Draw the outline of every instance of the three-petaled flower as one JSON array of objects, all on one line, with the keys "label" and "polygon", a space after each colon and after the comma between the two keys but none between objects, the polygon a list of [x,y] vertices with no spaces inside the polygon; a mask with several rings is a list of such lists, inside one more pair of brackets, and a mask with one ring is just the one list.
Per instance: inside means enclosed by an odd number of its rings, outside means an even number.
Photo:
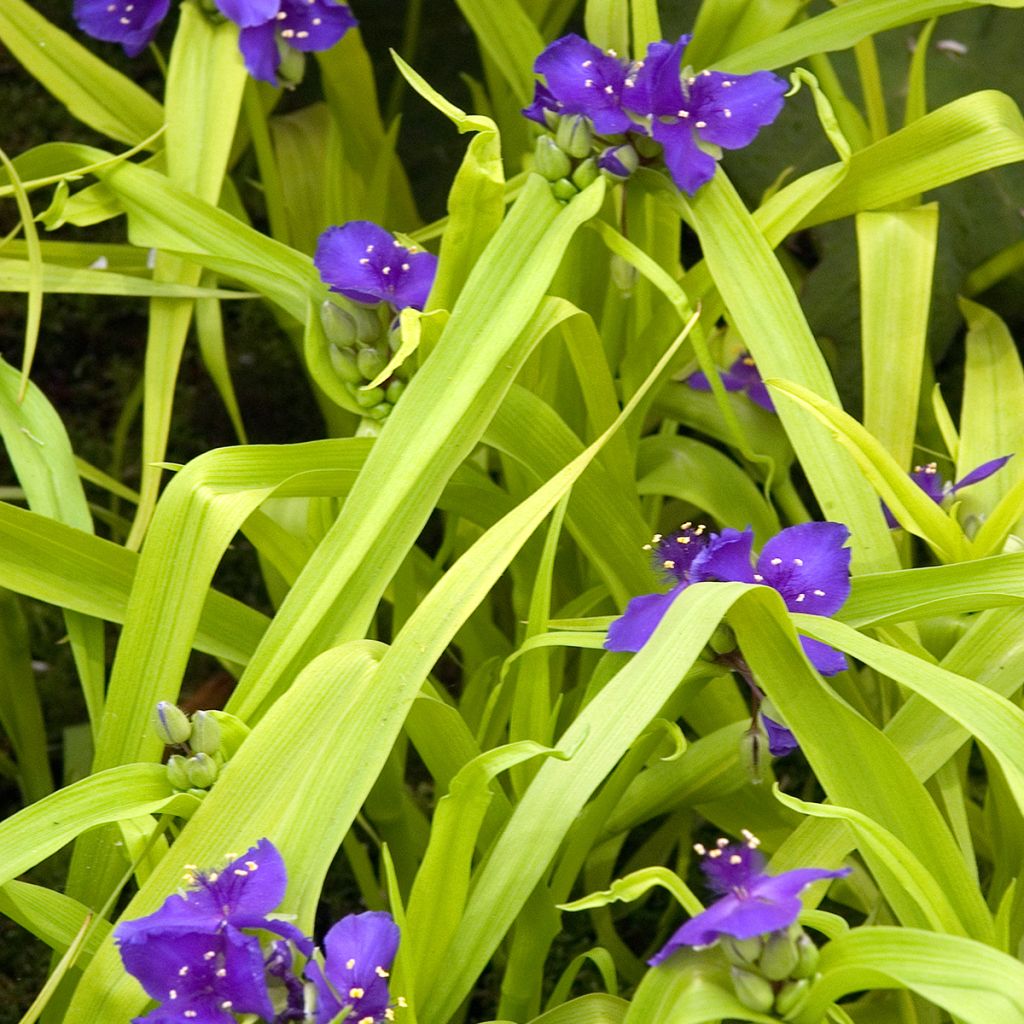
[{"label": "three-petaled flower", "polygon": [[663,948],[647,962],[652,966],[660,964],[682,946],[709,946],[722,935],[744,940],[786,929],[795,922],[802,908],[799,893],[814,881],[848,876],[850,869],[801,868],[774,875],[766,875],[764,858],[758,850],[759,840],[744,830],[744,844],[732,844],[722,838],[710,851],[698,844],[694,849],[704,857],[701,866],[710,888],[722,896],[714,904],[682,925],[671,937]]},{"label": "three-petaled flower", "polygon": [[[726,390],[732,392],[743,391],[750,400],[770,412],[774,412],[775,408],[771,397],[756,367],[755,360],[744,350],[732,363],[727,370],[720,373],[722,383]],[[698,371],[688,377],[686,383],[696,390],[707,392],[711,390],[710,382],[704,372]]]},{"label": "three-petaled flower", "polygon": [[[947,481],[938,473],[937,464],[933,462],[915,467],[910,477],[935,503],[940,504],[960,490],[983,481],[1001,469],[1014,456],[1012,454],[987,461],[970,472],[956,482]],[[900,525],[883,501],[882,508],[888,525],[892,528],[896,528]]]},{"label": "three-petaled flower", "polygon": [[742,76],[707,70],[683,77],[682,58],[691,37],[685,34],[674,43],[663,41],[649,44],[644,60],[629,62],[612,51],[605,51],[574,34],[555,40],[536,60],[534,70],[546,80],[536,85],[533,102],[522,113],[545,126],[558,116],[587,117],[597,135],[612,136],[628,133],[649,137],[661,144],[666,165],[677,186],[692,195],[713,176],[720,149],[734,149],[749,145],[761,128],[773,122],[782,109],[786,83],[768,70]]},{"label": "three-petaled flower", "polygon": [[[256,78],[276,84],[282,45],[304,52],[327,50],[339,41],[357,22],[348,6],[334,0],[215,0],[219,12],[240,27],[239,45],[248,71]],[[152,41],[169,9],[171,0],[75,0],[73,11],[76,22],[83,31],[97,39],[121,44],[129,56],[136,56]]]},{"label": "three-petaled flower", "polygon": [[326,230],[320,235],[314,259],[322,279],[331,289],[356,302],[367,305],[389,304],[397,311],[407,307],[422,309],[426,302],[437,270],[437,256],[416,247],[406,247],[383,228],[370,221],[353,221]]},{"label": "three-petaled flower", "polygon": [[[677,596],[692,583],[733,581],[760,584],[778,590],[788,610],[827,617],[838,611],[850,593],[850,551],[844,545],[850,534],[848,528],[839,522],[805,523],[784,529],[766,543],[752,567],[753,531],[726,528],[719,534],[709,534],[704,527],[686,523],[668,536],[656,535],[651,545],[656,566],[677,582],[669,592],[643,595],[631,600],[622,616],[611,623],[605,648],[615,651],[638,651],[646,643]],[[830,646],[807,637],[799,637],[805,653],[821,674],[832,675],[846,668],[845,656]]]}]

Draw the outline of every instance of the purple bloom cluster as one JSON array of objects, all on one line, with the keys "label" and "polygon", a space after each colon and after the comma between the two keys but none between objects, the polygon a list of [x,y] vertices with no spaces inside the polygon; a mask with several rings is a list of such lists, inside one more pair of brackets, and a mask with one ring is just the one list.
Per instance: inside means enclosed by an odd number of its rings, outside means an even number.
[{"label": "purple bloom cluster", "polygon": [[[963,488],[976,484],[986,479],[1001,469],[1013,456],[1011,454],[985,462],[955,482],[947,481],[938,473],[937,464],[933,462],[915,467],[910,477],[935,503],[940,504]],[[886,521],[890,528],[899,528],[899,523],[884,502],[882,506]]]},{"label": "purple bloom cluster", "polygon": [[533,101],[522,113],[539,123],[549,126],[555,117],[585,117],[599,136],[610,137],[632,134],[654,140],[662,146],[665,164],[677,186],[692,195],[714,175],[719,150],[746,147],[763,127],[773,122],[782,108],[786,82],[770,72],[762,71],[743,76],[707,70],[683,76],[682,57],[691,37],[685,34],[675,43],[663,41],[650,44],[644,59],[632,63],[573,34],[551,43],[538,58],[533,69],[546,80],[537,84]]},{"label": "purple bloom cluster", "polygon": [[[767,388],[764,384],[753,360],[748,352],[742,352],[720,376],[723,385],[727,391],[735,392],[740,391],[744,392],[750,400],[770,412],[775,412],[775,408]],[[711,390],[710,382],[703,372],[697,371],[687,378],[687,384],[696,390],[707,392]]]},{"label": "purple bloom cluster", "polygon": [[[708,533],[705,527],[684,523],[680,529],[667,536],[656,535],[648,549],[653,551],[656,566],[677,583],[669,592],[644,595],[631,599],[624,614],[610,625],[605,647],[614,651],[638,651],[646,643],[677,596],[692,583],[733,581],[762,584],[778,591],[790,611],[831,617],[842,606],[850,592],[849,572],[850,552],[844,545],[849,536],[848,527],[837,522],[805,523],[784,529],[767,542],[752,566],[753,531],[749,528],[743,531],[727,528],[719,534]],[[801,636],[800,641],[806,655],[823,675],[832,675],[847,668],[844,655],[820,641]]]},{"label": "purple bloom cluster", "polygon": [[701,866],[711,889],[722,896],[706,910],[692,918],[674,933],[664,947],[648,961],[652,967],[660,964],[682,946],[710,946],[722,935],[744,940],[786,929],[795,922],[801,910],[800,892],[814,882],[825,879],[843,877],[851,873],[849,868],[834,870],[811,868],[795,869],[775,876],[764,873],[765,861],[758,849],[759,840],[744,830],[744,844],[732,844],[721,838],[710,851],[698,844],[694,849],[704,858]]},{"label": "purple bloom cluster", "polygon": [[[332,927],[325,937],[326,956],[321,967],[313,942],[291,923],[269,917],[284,896],[287,883],[284,861],[272,843],[266,838],[218,871],[191,870],[185,878],[190,890],[170,896],[156,913],[117,925],[115,936],[125,967],[160,1006],[134,1021],[149,1024],[234,1024],[237,1013],[254,1014],[275,1024],[305,1018],[305,984],[292,968],[291,943],[307,959],[304,977],[316,992],[316,1024],[329,1024],[347,1007],[350,1018],[363,1024],[378,1024],[393,1017],[386,978],[398,947],[399,931],[388,913],[372,912],[347,916]],[[276,1009],[268,984],[267,974],[283,983],[284,1006]],[[280,936],[266,956],[256,930]]]},{"label": "purple bloom cluster", "polygon": [[325,230],[320,236],[314,260],[322,279],[331,289],[360,304],[369,305],[389,304],[396,312],[407,307],[422,309],[426,302],[437,270],[437,257],[426,251],[403,245],[384,229],[370,221],[354,221]]},{"label": "purple bloom cluster", "polygon": [[[304,52],[327,50],[337,42],[357,23],[348,5],[332,0],[215,0],[218,10],[241,28],[239,44],[247,68],[254,77],[276,85],[282,45]],[[169,9],[171,0],[75,0],[73,12],[76,22],[83,31],[97,39],[121,44],[129,56],[136,56],[152,41]]]}]

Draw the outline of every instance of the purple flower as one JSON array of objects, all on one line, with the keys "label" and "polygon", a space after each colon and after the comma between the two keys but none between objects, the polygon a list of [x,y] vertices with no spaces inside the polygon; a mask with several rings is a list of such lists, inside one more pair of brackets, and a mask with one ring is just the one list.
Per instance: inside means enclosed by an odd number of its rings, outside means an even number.
[{"label": "purple flower", "polygon": [[317,1000],[315,1024],[329,1024],[345,1009],[350,1010],[346,1019],[356,1024],[375,1024],[388,1019],[390,1003],[387,978],[399,944],[399,930],[389,914],[381,912],[367,912],[342,918],[328,931],[324,942],[326,954],[323,970],[314,959],[307,964],[306,975],[316,988]]},{"label": "purple flower", "polygon": [[681,76],[682,56],[691,36],[684,35],[674,44],[658,42],[651,44],[629,91],[627,109],[649,118],[651,136],[663,146],[666,165],[677,186],[692,195],[715,174],[716,160],[707,147],[734,149],[749,145],[762,127],[772,123],[782,109],[786,83],[771,72],[762,71],[747,75],[734,75],[706,70],[683,80]]},{"label": "purple flower", "polygon": [[[227,14],[241,26],[239,43],[246,67],[253,77],[276,85],[281,56],[279,42],[303,52],[328,50],[358,23],[347,5],[327,0],[272,0],[218,0],[218,6],[227,13],[227,8],[236,9],[240,19]],[[260,12],[271,7],[275,10],[263,20],[254,20]]]},{"label": "purple flower", "polygon": [[786,929],[795,922],[802,908],[799,894],[807,885],[823,879],[843,877],[851,873],[849,868],[834,870],[810,868],[797,869],[773,876],[764,873],[764,859],[758,850],[759,841],[748,832],[744,831],[745,844],[730,844],[723,838],[709,851],[699,844],[695,848],[704,858],[701,867],[707,878],[709,887],[722,897],[707,909],[689,920],[675,932],[663,948],[647,962],[652,966],[660,964],[682,946],[708,946],[724,935],[743,940]]},{"label": "purple flower", "polygon": [[621,59],[612,51],[606,52],[574,33],[554,41],[538,57],[534,65],[535,72],[544,76],[547,85],[536,84],[533,103],[522,111],[527,117],[546,125],[545,110],[561,115],[582,115],[590,120],[596,132],[607,135],[623,133],[636,126],[623,108],[623,94],[628,85],[629,63]]},{"label": "purple flower", "polygon": [[768,736],[769,746],[769,751],[773,757],[783,757],[799,749],[799,744],[794,734],[786,727],[762,712],[760,717]]},{"label": "purple flower", "polygon": [[[721,373],[721,380],[727,391],[741,391],[746,393],[749,399],[770,412],[775,412],[773,401],[757,370],[754,360],[744,350],[733,362],[727,370]],[[711,390],[711,386],[706,375],[698,370],[687,378],[687,384],[696,390],[707,392]]]},{"label": "purple flower", "polygon": [[74,0],[73,16],[80,29],[92,37],[104,41],[120,43],[128,56],[135,57],[152,41],[169,9],[171,0]]},{"label": "purple flower", "polygon": [[[837,612],[850,593],[849,573],[850,551],[843,546],[850,535],[845,524],[826,522],[802,524],[785,529],[767,542],[752,568],[753,531],[749,528],[742,532],[729,528],[716,535],[687,523],[667,537],[656,535],[652,544],[656,564],[678,582],[668,593],[643,595],[631,600],[624,614],[612,623],[604,647],[614,651],[638,651],[646,643],[678,594],[693,582],[732,581],[762,584],[778,591],[789,610],[827,617]],[[832,675],[846,668],[845,657],[830,646],[806,637],[799,637],[805,653],[821,674]]]},{"label": "purple flower", "polygon": [[423,309],[432,286],[437,266],[437,256],[414,247],[405,247],[384,229],[369,221],[352,221],[342,226],[329,228],[320,235],[314,260],[322,279],[331,289],[358,303],[374,306],[387,301],[396,311],[408,307]]},{"label": "purple flower", "polygon": [[[909,477],[937,504],[942,504],[946,499],[962,489],[980,482],[997,472],[1014,456],[1011,454],[988,461],[977,467],[955,483],[944,480],[938,473],[936,462],[916,466]],[[900,525],[883,501],[882,505],[887,524],[892,528],[896,528]]]}]

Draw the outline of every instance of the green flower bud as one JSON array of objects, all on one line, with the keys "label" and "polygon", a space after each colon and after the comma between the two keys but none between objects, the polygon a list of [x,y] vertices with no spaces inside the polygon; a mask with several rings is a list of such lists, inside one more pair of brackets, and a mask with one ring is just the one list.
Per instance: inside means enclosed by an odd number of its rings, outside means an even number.
[{"label": "green flower bud", "polygon": [[401,327],[396,325],[389,329],[387,336],[387,343],[389,351],[393,355],[398,352],[401,345],[402,337]]},{"label": "green flower bud", "polygon": [[365,380],[372,380],[387,366],[388,358],[376,348],[372,347],[361,348],[357,353],[356,359],[359,370]]},{"label": "green flower bud", "polygon": [[613,254],[610,259],[609,267],[611,279],[614,284],[627,299],[632,293],[638,278],[638,272],[636,268],[620,256]]},{"label": "green flower bud", "polygon": [[639,156],[635,148],[627,143],[617,146],[608,148],[603,151],[598,162],[601,171],[613,181],[624,181],[639,167]]},{"label": "green flower bud", "polygon": [[589,156],[593,145],[593,133],[589,122],[584,116],[563,116],[556,131],[556,141],[558,148],[570,156],[579,159]]},{"label": "green flower bud", "polygon": [[169,758],[166,766],[168,779],[172,787],[179,790],[187,790],[191,784],[189,780],[187,768],[188,759],[181,755],[174,755]]},{"label": "green flower bud", "polygon": [[201,789],[209,788],[217,778],[218,772],[218,765],[211,756],[205,753],[197,753],[188,759],[186,769],[189,782],[191,786]]},{"label": "green flower bud", "polygon": [[752,783],[756,785],[762,783],[764,779],[765,766],[770,762],[769,740],[766,733],[758,723],[745,732],[740,740],[740,762],[746,769]]},{"label": "green flower bud", "polygon": [[788,981],[778,992],[775,1002],[775,1012],[780,1016],[785,1017],[794,1013],[804,1001],[810,988],[810,983],[807,979]]},{"label": "green flower bud", "polygon": [[154,715],[154,725],[159,738],[167,745],[178,745],[187,741],[191,733],[191,726],[185,713],[173,703],[166,701],[161,701],[157,703]]},{"label": "green flower bud", "polygon": [[192,734],[188,745],[194,753],[203,753],[211,756],[219,752],[221,741],[221,733],[220,726],[216,719],[206,711],[197,711],[193,717],[192,722]]},{"label": "green flower bud", "polygon": [[796,942],[798,954],[798,960],[796,965],[790,973],[790,977],[797,978],[807,978],[812,976],[817,970],[820,954],[818,948],[806,933],[801,930]]},{"label": "green flower bud", "polygon": [[303,81],[305,67],[305,57],[304,53],[287,44],[283,39],[278,38],[278,48],[281,55],[281,59],[277,71],[277,75],[280,85],[286,89],[293,89]]},{"label": "green flower bud", "polygon": [[392,405],[396,403],[403,393],[407,385],[404,381],[398,380],[393,380],[388,386],[386,390],[386,401]]},{"label": "green flower bud", "polygon": [[339,348],[332,344],[328,350],[332,365],[339,378],[343,381],[350,384],[361,384],[365,379],[359,369],[355,351],[350,348]]},{"label": "green flower bud", "polygon": [[571,163],[568,156],[561,150],[550,136],[545,135],[538,138],[535,150],[535,170],[552,182],[569,175],[571,171]]},{"label": "green flower bud", "polygon": [[357,340],[357,324],[355,319],[348,313],[328,298],[320,306],[320,319],[325,335],[330,342],[340,347],[349,346]]},{"label": "green flower bud", "polygon": [[390,414],[393,407],[390,403],[384,401],[364,411],[363,415],[371,419],[379,421],[387,418]]},{"label": "green flower bud", "polygon": [[714,631],[709,642],[710,646],[719,654],[731,653],[736,650],[737,646],[735,634],[731,627],[722,622]]},{"label": "green flower bud", "polygon": [[576,168],[572,175],[572,182],[581,190],[585,188],[596,180],[599,175],[597,164],[593,158],[588,158]]},{"label": "green flower bud", "polygon": [[356,403],[362,408],[367,409],[378,404],[384,399],[385,393],[383,388],[376,387],[368,390],[354,389],[353,396]]},{"label": "green flower bud", "polygon": [[556,199],[564,201],[569,201],[577,195],[578,191],[571,181],[565,178],[562,178],[552,184],[552,193]]},{"label": "green flower bud", "polygon": [[742,940],[727,936],[722,936],[721,947],[730,964],[740,968],[749,968],[756,963],[762,951],[763,946],[760,937]]},{"label": "green flower bud", "polygon": [[731,972],[734,988],[738,999],[745,1006],[759,1013],[767,1013],[772,1009],[775,999],[775,994],[771,983],[761,976],[733,966]]},{"label": "green flower bud", "polygon": [[651,159],[658,156],[662,153],[661,145],[655,140],[646,136],[637,135],[630,138],[639,156],[645,159]]},{"label": "green flower bud", "polygon": [[774,981],[780,981],[790,977],[793,970],[798,966],[799,954],[795,938],[787,931],[773,932],[764,942],[764,948],[757,965],[765,978]]}]

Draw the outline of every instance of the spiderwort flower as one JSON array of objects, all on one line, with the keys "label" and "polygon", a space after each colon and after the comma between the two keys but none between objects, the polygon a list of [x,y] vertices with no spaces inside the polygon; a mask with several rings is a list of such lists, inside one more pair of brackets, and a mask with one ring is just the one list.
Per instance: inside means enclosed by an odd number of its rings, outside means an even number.
[{"label": "spiderwort flower", "polygon": [[[850,551],[843,546],[850,535],[846,525],[828,522],[802,524],[785,529],[767,542],[752,568],[753,531],[727,528],[720,534],[707,534],[705,527],[686,523],[667,537],[656,535],[648,548],[654,552],[655,564],[677,582],[669,592],[644,595],[631,600],[624,614],[612,623],[604,647],[614,651],[638,651],[646,643],[676,597],[693,582],[732,581],[761,584],[778,590],[789,610],[830,617],[842,606],[849,594]],[[821,674],[832,675],[846,668],[845,657],[830,646],[807,637],[799,637],[805,653]]]},{"label": "spiderwort flower", "polygon": [[406,248],[384,229],[370,221],[353,221],[341,226],[328,228],[320,236],[314,260],[322,279],[331,289],[358,303],[369,305],[388,303],[397,311],[407,307],[423,309],[432,286],[437,267],[437,257],[414,246]]},{"label": "spiderwort flower", "polygon": [[[985,462],[955,482],[945,480],[938,472],[936,462],[915,466],[909,477],[937,504],[941,504],[960,490],[983,481],[1001,469],[1013,457],[1013,453]],[[892,528],[896,528],[900,525],[883,501],[882,505],[887,524]]]},{"label": "spiderwort flower", "polygon": [[387,980],[399,944],[399,930],[389,914],[381,912],[367,912],[342,918],[326,934],[324,943],[326,955],[323,968],[313,959],[306,966],[306,975],[316,988],[317,1000],[315,1024],[329,1024],[345,1009],[349,1010],[346,1019],[356,1024],[375,1024],[393,1019]]},{"label": "spiderwort flower", "polygon": [[660,964],[682,946],[712,946],[722,935],[744,940],[786,929],[795,922],[802,908],[799,893],[810,884],[823,879],[844,877],[850,873],[848,868],[833,870],[813,868],[801,868],[774,875],[764,873],[765,861],[758,849],[759,840],[744,829],[744,844],[732,844],[723,838],[710,850],[699,844],[694,848],[704,859],[701,866],[711,889],[722,896],[707,909],[683,924],[671,937],[664,947],[647,962],[652,966]]},{"label": "spiderwort flower", "polygon": [[92,37],[104,41],[120,43],[129,57],[134,57],[147,47],[155,36],[170,7],[170,0],[74,0],[73,15],[80,29]]},{"label": "spiderwort flower", "polygon": [[715,174],[715,148],[730,149],[742,148],[752,142],[760,129],[774,121],[782,109],[786,83],[771,72],[761,71],[748,75],[736,75],[706,70],[683,79],[681,75],[682,57],[691,37],[684,34],[673,44],[664,41],[651,43],[629,90],[628,109],[648,118],[651,136],[663,146],[666,165],[676,185],[692,195]]},{"label": "spiderwort flower", "polygon": [[[770,412],[775,412],[775,408],[767,388],[764,384],[753,359],[745,350],[733,362],[728,369],[720,373],[722,383],[726,390],[732,392],[743,391],[749,399]],[[711,390],[710,382],[703,372],[698,371],[688,377],[686,383],[695,390],[706,392]]]}]

